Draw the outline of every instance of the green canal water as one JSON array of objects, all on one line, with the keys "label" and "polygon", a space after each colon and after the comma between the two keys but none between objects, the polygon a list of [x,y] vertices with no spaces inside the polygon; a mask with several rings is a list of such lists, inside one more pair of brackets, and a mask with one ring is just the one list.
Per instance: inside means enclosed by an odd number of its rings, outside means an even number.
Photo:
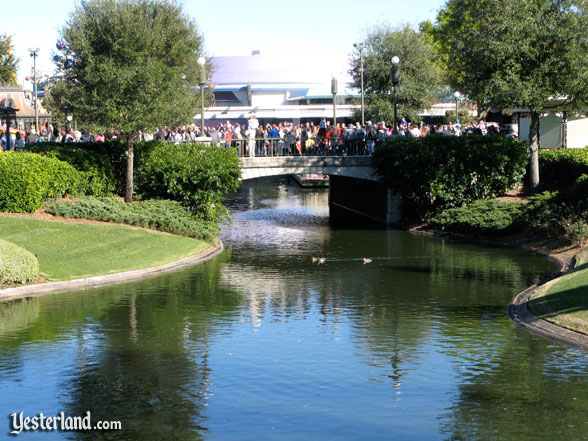
[{"label": "green canal water", "polygon": [[[579,440],[588,438],[588,353],[530,334],[514,325],[506,316],[507,304],[515,294],[557,269],[553,262],[520,251],[461,243],[394,230],[336,229],[328,225],[327,192],[299,189],[284,180],[260,180],[247,183],[227,201],[235,219],[222,235],[227,251],[211,262],[183,271],[134,283],[0,303],[0,439],[232,440]],[[92,421],[121,421],[123,430],[106,432],[29,431],[10,438],[10,414],[84,416],[90,410]],[[312,256],[325,258],[324,264],[312,263]]]}]

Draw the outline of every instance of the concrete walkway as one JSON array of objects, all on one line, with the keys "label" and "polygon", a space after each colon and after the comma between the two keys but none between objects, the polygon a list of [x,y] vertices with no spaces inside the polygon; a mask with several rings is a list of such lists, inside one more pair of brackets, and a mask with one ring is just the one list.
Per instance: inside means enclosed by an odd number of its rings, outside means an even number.
[{"label": "concrete walkway", "polygon": [[[531,313],[528,307],[529,301],[536,290],[542,285],[556,283],[559,278],[566,274],[573,271],[573,267],[569,267],[565,272],[561,272],[557,277],[540,284],[533,285],[517,295],[510,303],[508,309],[508,314],[511,320],[522,327],[532,332],[552,339],[561,342],[578,347],[588,351],[588,335],[569,329],[562,327],[538,317]],[[560,261],[563,269],[565,266],[564,262]]]},{"label": "concrete walkway", "polygon": [[49,282],[27,285],[0,290],[0,301],[10,300],[18,298],[29,297],[34,297],[62,292],[92,288],[106,285],[129,282],[175,271],[191,267],[209,260],[215,257],[224,251],[224,244],[217,238],[217,245],[207,249],[195,255],[187,257],[177,261],[152,267],[112,274],[57,282]]}]

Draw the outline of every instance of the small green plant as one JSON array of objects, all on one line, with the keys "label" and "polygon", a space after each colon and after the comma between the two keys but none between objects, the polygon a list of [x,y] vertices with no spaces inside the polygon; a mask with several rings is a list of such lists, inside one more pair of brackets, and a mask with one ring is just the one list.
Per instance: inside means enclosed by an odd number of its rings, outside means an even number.
[{"label": "small green plant", "polygon": [[31,150],[36,153],[41,153],[59,159],[72,165],[77,169],[81,171],[85,179],[85,194],[96,196],[106,196],[115,193],[122,193],[124,188],[124,181],[126,162],[124,144],[118,140],[105,143],[69,143],[65,144],[51,143],[32,144]]},{"label": "small green plant", "polygon": [[237,155],[233,149],[197,144],[171,145],[164,142],[151,142],[136,146],[137,153],[136,186],[138,192],[145,198],[176,200],[199,218],[209,222],[219,223],[229,216],[228,210],[223,206],[222,201],[225,194],[236,190],[240,183],[241,172]]},{"label": "small green plant", "polygon": [[33,254],[26,250],[4,240],[0,240],[0,286],[16,284],[23,284],[37,280],[39,276],[39,267],[37,259]]},{"label": "small green plant", "polygon": [[166,200],[151,200],[135,202],[131,204],[127,204],[115,198],[85,198],[75,201],[51,201],[46,206],[45,211],[56,216],[85,219],[133,225],[200,239],[211,239],[217,236],[219,229],[215,223],[197,219],[178,202]]},{"label": "small green plant", "polygon": [[541,183],[543,187],[549,190],[556,190],[565,191],[573,186],[581,176],[588,173],[588,147],[578,149],[565,149],[541,150],[539,156],[541,175]]},{"label": "small green plant", "polygon": [[2,185],[0,189],[0,211],[25,213],[23,212],[33,212],[42,206],[43,202],[50,198],[63,197],[66,193],[77,194],[83,191],[85,180],[84,176],[70,164],[57,159],[31,153],[4,152],[0,156],[0,181]]},{"label": "small green plant", "polygon": [[503,202],[492,199],[490,200],[479,200],[467,205],[457,208],[453,208],[444,210],[429,220],[429,224],[433,227],[445,230],[463,232],[475,234],[502,235],[513,232],[513,222],[522,212],[524,204],[517,202]]},{"label": "small green plant", "polygon": [[584,220],[578,220],[570,224],[566,224],[564,236],[567,241],[572,244],[577,244],[584,247],[588,241],[588,226]]}]

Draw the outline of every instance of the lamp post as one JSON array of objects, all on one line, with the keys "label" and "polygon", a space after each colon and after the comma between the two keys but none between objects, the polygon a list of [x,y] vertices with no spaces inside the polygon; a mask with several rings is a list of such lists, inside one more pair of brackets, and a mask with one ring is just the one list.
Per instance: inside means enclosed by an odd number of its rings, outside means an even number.
[{"label": "lamp post", "polygon": [[35,122],[35,130],[38,135],[39,131],[38,110],[38,101],[37,80],[36,59],[38,54],[39,48],[33,49],[29,49],[30,55],[33,59],[33,88],[34,100]]},{"label": "lamp post", "polygon": [[393,134],[398,135],[397,112],[397,87],[399,83],[399,77],[398,73],[400,60],[398,56],[393,56],[391,60],[392,66],[391,71],[391,75],[392,83],[394,91],[394,123]]},{"label": "lamp post", "polygon": [[337,124],[336,115],[336,96],[338,87],[337,80],[337,79],[333,77],[331,81],[331,92],[333,96],[333,117],[334,121],[333,125],[335,128]]},{"label": "lamp post", "polygon": [[459,98],[461,95],[459,91],[455,91],[454,95],[455,99],[456,113],[456,124],[459,124],[458,105],[458,102]]},{"label": "lamp post", "polygon": [[201,122],[200,126],[201,130],[201,136],[205,136],[205,128],[204,105],[204,87],[206,83],[206,74],[205,65],[206,61],[204,57],[200,56],[197,61],[200,67],[200,82],[199,82],[201,93]]},{"label": "lamp post", "polygon": [[364,74],[363,55],[363,51],[367,44],[364,43],[354,43],[355,48],[359,49],[360,55],[360,71],[361,93],[361,121],[362,127],[365,123],[364,100]]}]

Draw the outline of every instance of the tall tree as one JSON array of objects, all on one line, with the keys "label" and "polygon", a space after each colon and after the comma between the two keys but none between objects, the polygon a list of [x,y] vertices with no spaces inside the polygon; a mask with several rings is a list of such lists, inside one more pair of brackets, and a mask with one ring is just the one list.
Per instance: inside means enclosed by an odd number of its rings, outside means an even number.
[{"label": "tall tree", "polygon": [[[364,82],[366,102],[365,110],[367,119],[392,121],[393,115],[393,104],[391,70],[391,60],[394,55],[400,58],[399,70],[398,101],[399,113],[416,122],[420,120],[419,113],[436,102],[441,90],[441,77],[432,43],[426,36],[407,25],[397,28],[393,28],[387,25],[381,25],[369,31],[364,41],[365,47],[363,51],[364,61]],[[357,48],[352,56],[350,73],[354,79],[356,88],[360,86],[360,52]]]},{"label": "tall tree", "polygon": [[447,61],[452,84],[474,99],[498,106],[515,106],[529,109],[531,116],[529,136],[530,144],[530,185],[533,190],[539,185],[539,170],[538,159],[540,114],[553,106],[554,99],[565,100],[564,104],[572,108],[588,101],[588,17],[587,2],[583,0],[448,0],[438,15],[434,34]]},{"label": "tall tree", "polygon": [[130,203],[133,193],[133,168],[134,146],[140,131],[167,125],[181,125],[191,122],[200,102],[196,87],[199,81],[199,72],[197,60],[202,53],[203,39],[196,26],[183,12],[180,6],[172,0],[82,0],[70,16],[61,33],[62,37],[57,46],[62,55],[54,58],[61,72],[61,76],[52,88],[51,106],[62,113],[65,107],[80,122],[97,130],[118,129],[125,133],[127,142],[127,179],[125,200]]},{"label": "tall tree", "polygon": [[16,72],[18,60],[12,55],[12,45],[11,38],[5,34],[0,36],[0,84],[11,84],[16,85]]}]

